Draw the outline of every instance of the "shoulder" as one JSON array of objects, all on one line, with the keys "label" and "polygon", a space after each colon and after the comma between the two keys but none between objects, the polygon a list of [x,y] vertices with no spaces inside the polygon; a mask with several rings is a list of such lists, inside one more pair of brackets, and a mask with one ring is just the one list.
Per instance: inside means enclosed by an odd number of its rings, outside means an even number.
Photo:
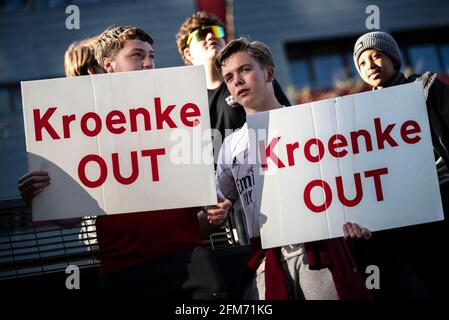
[{"label": "shoulder", "polygon": [[437,78],[437,73],[433,73],[429,71],[428,71],[421,74],[413,74],[407,78],[408,82],[423,81],[424,85],[424,87],[428,87],[432,85],[435,81]]},{"label": "shoulder", "polygon": [[223,145],[235,145],[237,144],[244,139],[247,135],[248,128],[246,123],[244,123],[244,124],[241,128],[237,129],[231,134],[227,136],[224,140]]},{"label": "shoulder", "polygon": [[437,73],[433,73],[428,71],[421,74],[413,74],[407,78],[405,82],[403,83],[410,83],[418,81],[422,81],[423,83],[424,95],[425,93],[426,101],[431,92],[434,91],[434,84],[435,84],[437,80]]},{"label": "shoulder", "polygon": [[220,155],[221,161],[226,160],[225,162],[229,163],[229,159],[233,159],[237,154],[246,148],[247,143],[248,139],[247,128],[246,123],[239,129],[238,129],[224,139],[223,143],[220,150]]}]

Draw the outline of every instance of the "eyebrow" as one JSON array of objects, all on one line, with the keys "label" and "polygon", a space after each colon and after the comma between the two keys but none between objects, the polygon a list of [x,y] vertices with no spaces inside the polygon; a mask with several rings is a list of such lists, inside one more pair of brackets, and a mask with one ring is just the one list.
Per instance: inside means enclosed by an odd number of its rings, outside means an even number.
[{"label": "eyebrow", "polygon": [[[138,51],[138,52],[145,53],[145,50],[144,50],[140,48],[134,48],[129,52],[132,53]],[[149,51],[149,54],[154,54],[154,50],[153,49]]]}]

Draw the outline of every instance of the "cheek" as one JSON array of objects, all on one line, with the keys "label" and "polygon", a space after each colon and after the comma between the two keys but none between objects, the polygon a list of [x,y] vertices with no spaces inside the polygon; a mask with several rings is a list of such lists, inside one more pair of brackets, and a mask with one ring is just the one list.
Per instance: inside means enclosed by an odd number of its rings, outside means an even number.
[{"label": "cheek", "polygon": [[196,44],[190,47],[192,48],[190,48],[192,56],[196,56],[200,54],[204,50],[202,44],[200,43],[194,43]]},{"label": "cheek", "polygon": [[360,68],[360,69],[362,77],[366,77],[365,78],[367,77],[367,73],[368,69],[366,66],[366,65]]},{"label": "cheek", "polygon": [[220,38],[222,39],[218,39],[218,43],[221,50],[226,44],[224,38]]},{"label": "cheek", "polygon": [[139,60],[137,59],[132,58],[128,58],[126,61],[126,64],[129,65],[136,65]]},{"label": "cheek", "polygon": [[396,70],[393,64],[389,64],[388,70],[389,68],[389,73],[392,75],[396,74]]},{"label": "cheek", "polygon": [[385,69],[385,67],[386,67],[384,62],[380,60],[379,61],[375,61],[374,64],[379,67],[383,69]]},{"label": "cheek", "polygon": [[366,77],[367,75],[367,69],[368,68],[364,67],[359,70],[362,72],[360,72],[362,76],[362,77]]},{"label": "cheek", "polygon": [[136,70],[141,70],[143,65],[143,63],[141,61],[137,60],[128,60],[127,62],[127,66],[135,71]]},{"label": "cheek", "polygon": [[363,68],[365,69],[359,69],[361,70],[360,74],[363,81],[370,84],[371,82],[371,81],[367,75],[367,68]]},{"label": "cheek", "polygon": [[128,64],[128,60],[126,59],[117,59],[115,66],[116,69],[120,71],[125,68]]}]

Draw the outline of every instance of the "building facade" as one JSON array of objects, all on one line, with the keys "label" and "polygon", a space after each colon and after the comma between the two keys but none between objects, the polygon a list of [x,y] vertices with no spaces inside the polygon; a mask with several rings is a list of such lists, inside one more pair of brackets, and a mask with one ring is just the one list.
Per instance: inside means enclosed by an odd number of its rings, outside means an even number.
[{"label": "building facade", "polygon": [[[75,1],[59,0],[34,1],[30,0],[0,0],[0,200],[19,196],[16,180],[27,171],[20,87],[20,81],[60,77],[64,77],[63,54],[71,42],[101,33],[107,26],[127,24],[136,25],[147,31],[155,39],[156,61],[157,68],[183,65],[176,47],[175,36],[180,25],[186,17],[196,11],[197,3],[193,0],[79,0]],[[366,10],[373,2],[365,0],[321,0],[317,1],[307,0],[228,0],[227,4],[233,8],[234,37],[245,36],[267,43],[272,49],[275,59],[277,78],[289,94],[294,98],[294,91],[307,87],[317,90],[332,88],[342,82],[353,81],[358,78],[352,62],[352,46],[357,37],[366,32],[374,11]],[[396,37],[403,52],[405,64],[416,72],[427,70],[449,75],[449,2],[445,0],[378,0],[374,4],[378,10],[379,29],[392,33]],[[70,14],[65,11],[69,5],[77,5],[80,13],[80,29],[70,29],[66,28],[66,21]]]}]

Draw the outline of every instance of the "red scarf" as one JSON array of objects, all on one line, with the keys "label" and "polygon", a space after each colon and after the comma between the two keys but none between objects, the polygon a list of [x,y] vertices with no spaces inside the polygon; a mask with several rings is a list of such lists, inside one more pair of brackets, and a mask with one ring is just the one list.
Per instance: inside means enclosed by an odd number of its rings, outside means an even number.
[{"label": "red scarf", "polygon": [[[343,300],[371,300],[372,296],[366,288],[364,279],[359,272],[347,246],[346,241],[342,238],[330,239],[306,243],[305,247],[310,270],[316,270],[327,268],[331,271],[334,282],[339,298]],[[281,264],[281,247],[266,249],[262,249],[260,237],[250,239],[250,255],[247,265],[249,272],[245,280],[250,281],[265,256],[265,300],[284,300],[288,299],[287,283],[284,270]]]}]

